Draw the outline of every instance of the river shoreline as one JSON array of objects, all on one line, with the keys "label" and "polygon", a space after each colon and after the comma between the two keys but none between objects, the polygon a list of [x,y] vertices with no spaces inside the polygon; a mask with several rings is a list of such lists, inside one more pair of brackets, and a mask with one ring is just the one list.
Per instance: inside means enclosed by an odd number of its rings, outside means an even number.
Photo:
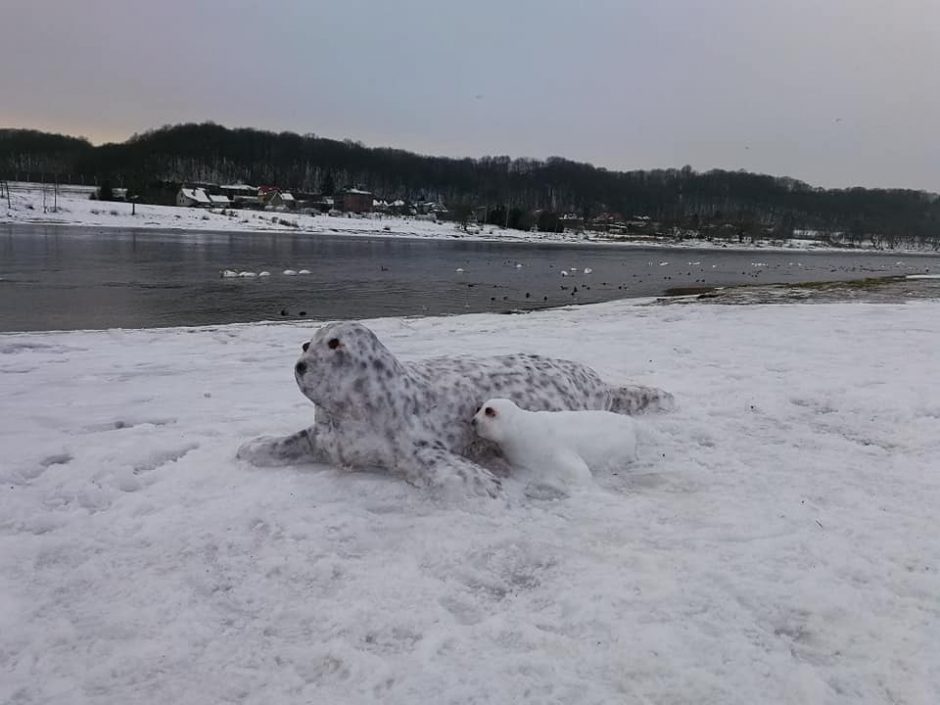
[{"label": "river shoreline", "polygon": [[491,242],[601,246],[624,248],[660,248],[672,250],[746,252],[791,252],[866,253],[910,255],[936,255],[940,250],[922,247],[883,248],[872,244],[858,247],[838,246],[811,239],[793,239],[785,242],[765,240],[748,243],[694,239],[660,239],[642,236],[609,236],[602,232],[560,233],[526,232],[487,225],[462,227],[458,223],[413,217],[372,214],[368,216],[309,214],[293,212],[193,208],[98,201],[66,194],[57,196],[53,213],[48,192],[44,200],[40,186],[13,189],[10,208],[0,210],[0,226],[61,226],[131,230],[170,230],[235,233],[295,233],[299,236],[325,234],[388,239],[430,239],[475,242]]}]

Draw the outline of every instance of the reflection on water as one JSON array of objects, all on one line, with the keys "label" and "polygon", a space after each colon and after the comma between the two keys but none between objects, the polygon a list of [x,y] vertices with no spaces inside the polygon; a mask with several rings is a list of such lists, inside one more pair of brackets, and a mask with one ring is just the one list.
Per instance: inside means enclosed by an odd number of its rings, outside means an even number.
[{"label": "reflection on water", "polygon": [[[659,294],[676,287],[833,280],[940,271],[940,257],[887,254],[817,253],[673,249],[389,239],[284,233],[226,233],[102,230],[56,226],[10,226],[0,232],[0,331],[198,325],[260,320],[357,318],[528,309]],[[272,273],[269,277],[221,278],[224,269]],[[309,275],[285,276],[287,270],[310,269]]]}]

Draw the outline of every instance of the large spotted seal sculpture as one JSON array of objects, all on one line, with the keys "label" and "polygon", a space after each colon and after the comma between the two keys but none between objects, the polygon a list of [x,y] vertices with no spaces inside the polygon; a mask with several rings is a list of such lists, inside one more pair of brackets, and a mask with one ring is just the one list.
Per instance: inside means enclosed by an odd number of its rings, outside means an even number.
[{"label": "large spotted seal sculpture", "polygon": [[533,485],[540,485],[563,491],[570,487],[589,482],[593,471],[622,466],[636,460],[637,441],[635,423],[631,417],[600,410],[558,411],[529,411],[520,408],[510,400],[497,398],[485,401],[471,422],[478,436],[495,443],[509,463]]},{"label": "large spotted seal sculpture", "polygon": [[368,328],[353,321],[325,324],[303,348],[303,353],[295,366],[295,378],[302,392],[316,405],[313,426],[283,438],[262,437],[240,447],[238,457],[260,465],[275,465],[301,461],[319,462],[354,468],[382,468],[402,475],[414,485],[443,488],[463,482],[474,493],[496,495],[500,482],[489,468],[498,467],[499,459],[494,445],[475,437],[470,421],[482,402],[493,397],[505,397],[530,410],[600,409],[625,414],[672,406],[672,395],[662,390],[639,386],[614,387],[603,382],[594,370],[575,362],[525,354],[485,357],[443,357],[401,363]]}]

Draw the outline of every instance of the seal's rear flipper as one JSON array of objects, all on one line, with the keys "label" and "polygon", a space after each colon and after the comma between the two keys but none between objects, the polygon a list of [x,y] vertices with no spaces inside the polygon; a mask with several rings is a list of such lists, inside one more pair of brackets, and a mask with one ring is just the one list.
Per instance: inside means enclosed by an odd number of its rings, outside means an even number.
[{"label": "seal's rear flipper", "polygon": [[673,395],[661,389],[637,385],[629,385],[615,388],[611,391],[609,411],[622,414],[630,415],[652,411],[673,411],[677,405]]}]

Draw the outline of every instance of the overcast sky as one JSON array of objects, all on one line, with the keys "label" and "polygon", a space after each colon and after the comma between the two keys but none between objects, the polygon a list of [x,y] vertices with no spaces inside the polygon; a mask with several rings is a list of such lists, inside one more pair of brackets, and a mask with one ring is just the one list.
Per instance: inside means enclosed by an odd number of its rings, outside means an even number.
[{"label": "overcast sky", "polygon": [[169,123],[211,120],[225,125],[294,131],[456,157],[502,154],[543,158],[554,154],[616,169],[678,167],[742,169],[796,177],[823,186],[898,186],[940,191],[940,0],[591,0],[560,2],[549,0],[270,0],[1,0],[0,5],[0,126],[33,128],[86,136],[94,142],[125,140],[130,134]]}]

